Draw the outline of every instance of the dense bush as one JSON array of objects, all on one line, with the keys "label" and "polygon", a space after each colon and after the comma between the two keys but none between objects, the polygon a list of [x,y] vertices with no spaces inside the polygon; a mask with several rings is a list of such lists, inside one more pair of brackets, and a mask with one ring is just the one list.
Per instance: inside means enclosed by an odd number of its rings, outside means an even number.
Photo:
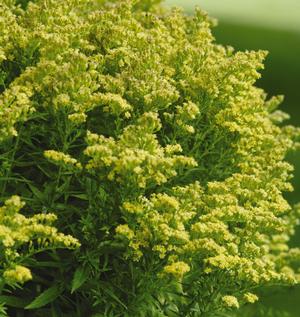
[{"label": "dense bush", "polygon": [[216,45],[210,30],[214,22],[198,9],[193,17],[187,17],[179,10],[166,11],[155,1],[48,0],[24,1],[0,0],[0,199],[3,203],[0,209],[0,299],[3,316],[48,316],[150,316],[221,316],[247,303],[256,301],[255,289],[265,285],[297,283],[300,250],[288,248],[289,237],[293,234],[299,211],[297,207],[291,208],[282,195],[291,189],[292,167],[284,160],[287,152],[299,146],[299,129],[280,124],[287,116],[276,108],[282,98],[277,96],[267,100],[266,94],[255,86],[266,52],[234,52],[233,48]]}]

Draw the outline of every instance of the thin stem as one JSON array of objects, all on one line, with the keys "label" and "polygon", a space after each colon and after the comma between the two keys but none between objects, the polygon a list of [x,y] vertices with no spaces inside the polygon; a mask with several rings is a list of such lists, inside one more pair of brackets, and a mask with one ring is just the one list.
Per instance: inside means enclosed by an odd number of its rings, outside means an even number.
[{"label": "thin stem", "polygon": [[16,138],[15,144],[14,145],[12,154],[9,160],[10,164],[8,170],[7,168],[4,177],[4,179],[1,191],[1,195],[0,197],[4,197],[5,191],[6,191],[7,183],[7,179],[9,178],[9,174],[10,174],[12,170],[13,162],[14,161],[18,146],[19,146],[20,136],[20,135],[22,131],[22,125],[21,127]]}]

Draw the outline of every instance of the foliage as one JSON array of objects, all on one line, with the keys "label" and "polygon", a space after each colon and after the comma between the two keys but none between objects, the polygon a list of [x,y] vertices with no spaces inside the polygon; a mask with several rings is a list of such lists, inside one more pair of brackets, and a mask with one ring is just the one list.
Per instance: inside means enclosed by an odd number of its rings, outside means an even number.
[{"label": "foliage", "polygon": [[[284,160],[287,153],[299,146],[299,129],[281,124],[286,115],[275,109],[283,98],[275,97],[268,100],[264,92],[254,86],[266,55],[264,51],[235,52],[231,47],[223,47],[215,43],[211,31],[214,22],[198,9],[193,17],[187,17],[178,9],[165,11],[154,1],[48,0],[24,1],[2,0],[0,7],[0,93],[0,199],[5,202],[0,215],[0,240],[3,257],[0,262],[2,310],[12,316],[159,316],[226,316],[246,303],[256,302],[257,296],[252,292],[258,287],[275,284],[295,284],[299,278],[300,250],[289,248],[288,242],[298,221],[299,207],[290,207],[282,193],[291,190],[292,167]],[[39,252],[30,252],[34,246]]]}]

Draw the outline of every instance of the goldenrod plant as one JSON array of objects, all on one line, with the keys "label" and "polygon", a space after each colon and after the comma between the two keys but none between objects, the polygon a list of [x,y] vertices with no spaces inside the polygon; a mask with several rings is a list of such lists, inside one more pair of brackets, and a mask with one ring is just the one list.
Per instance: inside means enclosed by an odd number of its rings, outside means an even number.
[{"label": "goldenrod plant", "polygon": [[299,148],[300,129],[281,123],[288,116],[276,108],[282,100],[281,96],[268,98],[265,92],[254,86],[266,55],[265,51],[235,52],[233,48],[216,44],[210,29],[216,23],[198,8],[191,18],[178,9],[164,9],[157,0],[136,1],[74,0],[38,0],[32,1],[0,0],[0,182],[0,303],[1,316],[102,317],[207,317],[230,316],[243,306],[258,301],[258,289],[264,286],[297,284],[299,277],[300,250],[287,245],[298,223],[299,206],[290,206],[283,195],[291,189],[292,166],[284,160],[288,152]]}]

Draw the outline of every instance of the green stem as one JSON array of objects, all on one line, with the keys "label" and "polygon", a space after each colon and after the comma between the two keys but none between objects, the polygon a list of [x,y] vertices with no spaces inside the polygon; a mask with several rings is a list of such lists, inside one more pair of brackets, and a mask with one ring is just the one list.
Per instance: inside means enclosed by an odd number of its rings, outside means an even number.
[{"label": "green stem", "polygon": [[1,195],[0,197],[3,198],[6,190],[8,180],[7,182],[7,180],[12,170],[13,162],[14,161],[18,146],[19,146],[20,136],[20,135],[22,131],[22,127],[21,127],[16,138],[15,144],[14,145],[12,154],[9,160],[10,164],[8,169],[6,170],[2,187],[1,191]]}]

